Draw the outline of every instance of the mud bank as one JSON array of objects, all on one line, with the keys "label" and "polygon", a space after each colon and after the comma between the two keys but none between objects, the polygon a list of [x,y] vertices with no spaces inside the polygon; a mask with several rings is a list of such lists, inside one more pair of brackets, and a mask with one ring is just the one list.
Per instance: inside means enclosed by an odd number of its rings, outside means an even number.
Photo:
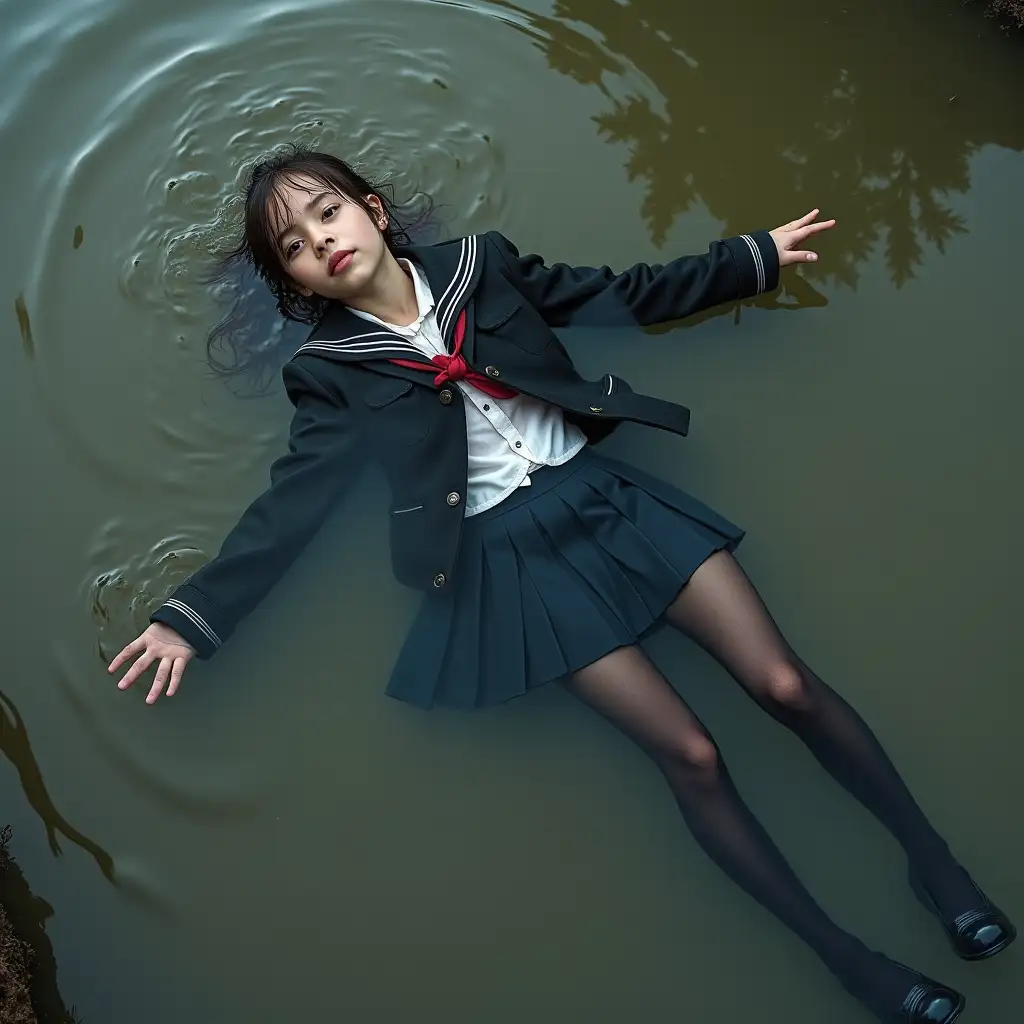
[{"label": "mud bank", "polygon": [[66,1007],[57,989],[57,969],[53,950],[45,930],[45,922],[54,913],[51,906],[32,892],[20,868],[8,849],[11,833],[9,827],[0,832],[0,1024],[77,1024],[78,1019],[73,1010]]}]

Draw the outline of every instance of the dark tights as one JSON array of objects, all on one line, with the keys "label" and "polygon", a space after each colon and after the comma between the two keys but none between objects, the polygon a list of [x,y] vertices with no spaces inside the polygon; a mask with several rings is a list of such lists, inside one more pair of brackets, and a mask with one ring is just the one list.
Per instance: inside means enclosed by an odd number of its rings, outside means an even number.
[{"label": "dark tights", "polygon": [[[700,845],[731,878],[809,944],[846,987],[879,1011],[898,1007],[910,986],[906,974],[838,927],[816,903],[737,792],[714,741],[699,720],[638,647],[623,647],[581,670],[565,683],[568,689],[636,742],[663,772],[687,824]],[[798,735],[825,769],[880,820],[905,849],[911,863],[945,913],[955,916],[978,902],[971,883],[914,800],[877,739],[852,707],[808,669],[787,644],[750,581],[730,554],[719,551],[699,568],[666,613],[666,620],[711,653],[767,712]]]}]

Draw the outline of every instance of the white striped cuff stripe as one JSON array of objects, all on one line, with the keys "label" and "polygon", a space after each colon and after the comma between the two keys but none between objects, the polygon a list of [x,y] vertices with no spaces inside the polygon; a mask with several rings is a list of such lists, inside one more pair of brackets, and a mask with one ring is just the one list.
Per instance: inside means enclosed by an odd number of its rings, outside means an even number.
[{"label": "white striped cuff stripe", "polygon": [[165,605],[179,612],[192,621],[215,646],[221,646],[222,642],[215,632],[203,618],[193,609],[179,600],[173,598],[166,601]]},{"label": "white striped cuff stripe", "polygon": [[755,240],[750,235],[741,235],[742,239],[746,242],[750,250],[755,263],[757,282],[757,294],[762,293],[766,288],[766,273],[762,256]]}]

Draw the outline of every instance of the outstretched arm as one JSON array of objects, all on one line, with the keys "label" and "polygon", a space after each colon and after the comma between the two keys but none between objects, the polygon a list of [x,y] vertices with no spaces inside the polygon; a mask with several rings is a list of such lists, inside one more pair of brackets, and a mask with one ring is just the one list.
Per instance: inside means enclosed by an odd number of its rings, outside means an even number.
[{"label": "outstretched arm", "polygon": [[507,277],[553,327],[628,325],[645,326],[683,318],[725,302],[746,298],[777,288],[780,268],[791,263],[817,259],[816,254],[798,248],[808,237],[833,226],[835,221],[816,222],[818,209],[773,231],[760,231],[711,243],[707,254],[680,257],[664,265],[638,264],[619,274],[608,268],[575,267],[560,262],[549,266],[536,254],[521,256],[513,244],[498,232],[488,232],[487,239],[504,266]]},{"label": "outstretched arm", "polygon": [[271,486],[251,504],[225,539],[217,556],[180,586],[151,616],[152,625],[117,655],[107,671],[114,672],[133,658],[134,663],[118,684],[122,690],[129,687],[154,663],[158,672],[146,702],[153,703],[167,687],[167,696],[175,693],[187,664],[195,657],[210,658],[228,638],[240,621],[258,605],[319,529],[353,473],[354,452],[350,444],[347,409],[333,401],[309,372],[290,363],[286,370],[286,385],[296,408],[290,432],[289,451],[271,466]]}]

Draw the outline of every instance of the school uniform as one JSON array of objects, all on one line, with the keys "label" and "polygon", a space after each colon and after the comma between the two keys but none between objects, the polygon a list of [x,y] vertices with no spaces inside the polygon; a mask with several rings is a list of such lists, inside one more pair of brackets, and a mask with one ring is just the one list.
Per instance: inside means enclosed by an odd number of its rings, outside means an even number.
[{"label": "school uniform", "polygon": [[738,545],[743,531],[686,493],[640,470],[597,453],[591,446],[627,419],[685,435],[690,412],[675,402],[635,393],[619,376],[584,381],[553,330],[560,327],[645,325],[669,321],[777,287],[779,264],[775,243],[766,231],[713,242],[704,256],[681,257],[663,266],[636,265],[627,271],[545,264],[539,256],[522,256],[502,234],[492,233],[395,251],[414,281],[419,317],[409,326],[394,325],[334,304],[282,371],[294,409],[288,452],[271,467],[271,485],[245,512],[212,561],[195,573],[151,617],[176,629],[205,658],[210,657],[273,586],[317,530],[350,478],[353,452],[381,462],[391,488],[390,539],[393,572],[399,581],[426,593],[392,673],[387,693],[415,705],[470,708],[496,704],[566,675],[637,639],[656,623],[695,569],[713,552]]}]

